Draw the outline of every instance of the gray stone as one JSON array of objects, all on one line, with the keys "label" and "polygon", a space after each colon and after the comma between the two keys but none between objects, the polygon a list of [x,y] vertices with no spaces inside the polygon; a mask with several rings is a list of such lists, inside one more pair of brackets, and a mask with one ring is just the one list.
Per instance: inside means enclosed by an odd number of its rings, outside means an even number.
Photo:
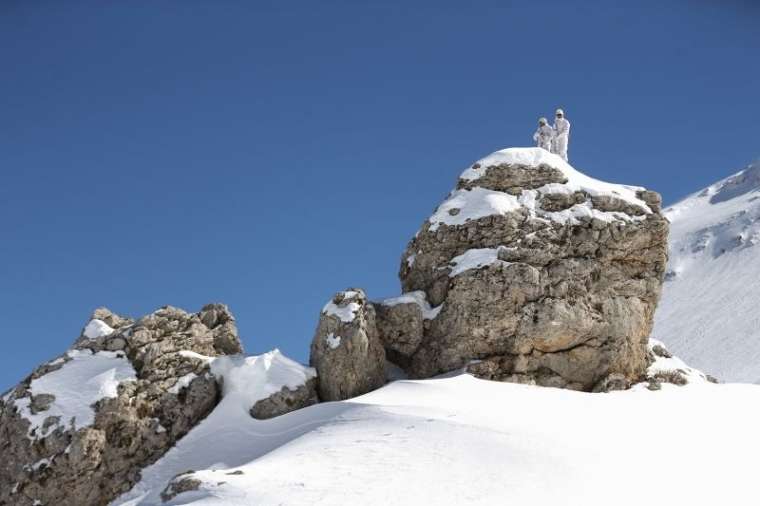
[{"label": "gray stone", "polygon": [[32,414],[37,414],[48,410],[50,406],[55,400],[55,395],[44,394],[40,394],[31,396],[31,400],[30,407]]},{"label": "gray stone", "polygon": [[260,419],[269,419],[318,403],[319,399],[317,393],[317,380],[314,378],[294,389],[284,387],[278,392],[271,395],[265,399],[257,401],[250,409],[250,413],[253,418]]},{"label": "gray stone", "polygon": [[202,481],[192,477],[193,471],[189,471],[179,475],[172,479],[165,489],[161,492],[161,498],[164,503],[170,501],[180,494],[186,492],[198,490],[202,483]]},{"label": "gray stone", "polygon": [[319,398],[324,401],[343,400],[363,394],[382,386],[385,382],[385,352],[377,330],[375,319],[375,309],[361,289],[350,289],[336,294],[323,310],[311,346],[310,365],[317,370],[319,381]]},{"label": "gray stone", "polygon": [[386,354],[391,361],[397,364],[409,365],[412,356],[417,350],[422,341],[425,323],[421,307],[416,303],[401,303],[393,305],[385,305],[377,302],[374,306],[376,313],[376,323],[379,337],[385,349]]}]

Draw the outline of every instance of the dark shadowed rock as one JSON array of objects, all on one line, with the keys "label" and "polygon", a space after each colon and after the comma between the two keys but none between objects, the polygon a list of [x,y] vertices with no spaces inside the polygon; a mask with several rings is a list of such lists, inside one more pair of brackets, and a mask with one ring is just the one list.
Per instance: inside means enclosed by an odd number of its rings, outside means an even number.
[{"label": "dark shadowed rock", "polygon": [[269,419],[318,403],[319,399],[317,392],[317,378],[312,378],[302,385],[296,388],[283,387],[279,392],[273,394],[267,398],[257,401],[250,410],[251,417],[258,419]]}]

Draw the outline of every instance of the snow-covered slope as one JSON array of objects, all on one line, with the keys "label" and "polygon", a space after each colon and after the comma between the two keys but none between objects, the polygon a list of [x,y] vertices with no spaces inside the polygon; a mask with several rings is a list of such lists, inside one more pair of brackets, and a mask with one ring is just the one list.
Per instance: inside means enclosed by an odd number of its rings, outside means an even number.
[{"label": "snow-covered slope", "polygon": [[[752,504],[756,493],[754,459],[760,452],[760,438],[755,437],[760,411],[760,387],[749,385],[714,385],[696,371],[688,370],[686,387],[662,383],[660,391],[650,391],[642,384],[629,391],[599,394],[479,380],[465,374],[426,380],[393,382],[374,392],[346,401],[319,404],[269,420],[253,420],[246,411],[251,402],[270,387],[303,380],[307,370],[277,354],[236,360],[226,359],[214,372],[225,377],[225,396],[216,410],[158,462],[144,471],[142,482],[114,505],[161,505],[161,492],[176,474],[195,471],[175,479],[175,492],[190,482],[191,488],[165,504],[202,506],[309,505],[531,504],[535,505]],[[658,357],[651,374],[687,367],[668,355]]]},{"label": "snow-covered slope", "polygon": [[657,311],[653,336],[665,342],[672,351],[690,364],[725,381],[760,382],[760,266],[760,160],[738,173],[688,197],[664,212],[671,222],[669,268],[661,302]]}]

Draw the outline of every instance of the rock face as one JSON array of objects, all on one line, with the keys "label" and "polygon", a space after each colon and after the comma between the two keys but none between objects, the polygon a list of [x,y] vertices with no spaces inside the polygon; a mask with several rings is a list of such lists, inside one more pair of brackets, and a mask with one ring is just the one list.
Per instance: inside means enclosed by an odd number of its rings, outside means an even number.
[{"label": "rock face", "polygon": [[385,383],[385,352],[377,330],[374,306],[368,301],[364,292],[358,288],[337,293],[334,297],[322,310],[316,332],[311,345],[310,365],[317,370],[319,381],[319,398],[324,401],[342,400],[360,395],[380,387]]},{"label": "rock face", "polygon": [[97,310],[72,349],[62,356],[40,367],[0,401],[0,450],[4,458],[0,464],[0,504],[27,505],[104,505],[133,486],[140,479],[140,469],[156,460],[214,408],[219,399],[220,389],[205,360],[197,355],[215,356],[242,352],[233,317],[225,305],[210,304],[194,315],[173,307],[165,307],[136,321],[123,318],[105,309]]},{"label": "rock face", "polygon": [[437,314],[427,321],[413,306],[380,312],[379,327],[390,357],[414,377],[422,378],[464,367],[483,378],[584,390],[603,390],[634,382],[644,376],[647,364],[647,344],[667,258],[667,222],[660,213],[660,195],[641,188],[604,183],[580,174],[561,159],[537,147],[499,151],[473,165],[461,175],[456,189],[437,209],[406,248],[400,270],[403,291],[424,294],[423,303],[436,308]]},{"label": "rock face", "polygon": [[389,361],[404,368],[408,368],[411,364],[411,358],[420,346],[424,334],[429,331],[430,323],[439,314],[440,306],[434,309],[427,303],[425,291],[415,291],[393,298],[373,303],[376,313],[377,332],[384,347]]}]

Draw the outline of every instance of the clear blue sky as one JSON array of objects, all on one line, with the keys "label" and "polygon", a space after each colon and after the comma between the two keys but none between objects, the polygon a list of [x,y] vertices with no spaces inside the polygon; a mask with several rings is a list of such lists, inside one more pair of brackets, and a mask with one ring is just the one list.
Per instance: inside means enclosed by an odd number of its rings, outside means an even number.
[{"label": "clear blue sky", "polygon": [[640,1],[624,7],[608,1],[442,2],[354,2],[144,1],[112,2],[3,0],[0,4],[0,312],[3,345],[0,357],[0,391],[14,384],[39,363],[62,352],[75,339],[93,309],[101,305],[135,317],[167,304],[195,311],[209,301],[225,301],[236,315],[249,354],[277,348],[304,362],[321,307],[335,290],[363,286],[374,299],[398,294],[397,266],[404,246],[469,163],[499,148],[528,145],[537,118],[562,105],[573,124],[570,151],[572,164],[594,177],[651,187],[671,202],[741,168],[760,153],[760,7],[756,1]]}]

